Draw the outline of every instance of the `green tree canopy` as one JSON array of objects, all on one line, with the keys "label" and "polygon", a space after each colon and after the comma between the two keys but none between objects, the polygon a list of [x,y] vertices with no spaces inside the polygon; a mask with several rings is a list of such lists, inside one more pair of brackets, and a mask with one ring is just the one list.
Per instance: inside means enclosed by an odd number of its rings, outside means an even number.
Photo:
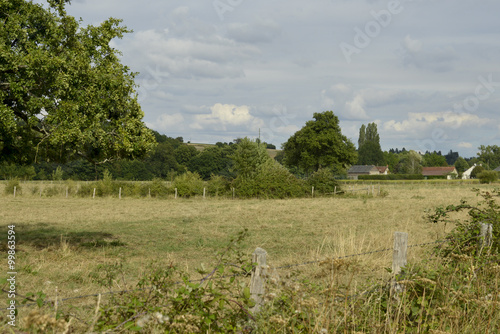
[{"label": "green tree canopy", "polygon": [[267,151],[265,144],[260,144],[246,137],[244,138],[239,138],[234,152],[231,158],[234,164],[234,168],[240,178],[250,178],[256,174],[261,166],[268,161],[272,160]]},{"label": "green tree canopy", "polygon": [[296,166],[307,173],[317,171],[321,168],[334,168],[338,166],[345,167],[355,163],[357,159],[357,153],[354,144],[346,137],[341,132],[338,117],[331,111],[327,111],[322,113],[314,113],[313,120],[308,121],[304,127],[289,138],[287,142],[283,144],[284,158],[285,164],[290,167]]},{"label": "green tree canopy", "polygon": [[358,142],[358,164],[363,165],[386,165],[385,157],[381,148],[380,143],[380,136],[379,136],[376,123],[369,123],[368,126],[362,125],[360,129],[359,137]]},{"label": "green tree canopy", "polygon": [[490,167],[488,168],[494,169],[500,166],[500,147],[496,145],[490,145],[486,146],[482,144],[479,148],[480,152],[477,153],[479,161],[483,161]]},{"label": "green tree canopy", "polygon": [[444,167],[449,166],[447,162],[446,157],[436,152],[431,153],[429,152],[425,152],[427,153],[423,156],[422,165],[425,167]]},{"label": "green tree canopy", "polygon": [[48,0],[48,8],[26,0],[0,0],[0,153],[4,160],[27,162],[39,160],[66,160],[82,157],[95,164],[120,158],[135,158],[145,156],[155,145],[154,137],[142,122],[143,114],[135,92],[134,73],[119,62],[118,51],[109,46],[113,38],[120,38],[129,31],[120,25],[121,20],[110,18],[100,25],[83,27],[65,11],[65,1]]}]

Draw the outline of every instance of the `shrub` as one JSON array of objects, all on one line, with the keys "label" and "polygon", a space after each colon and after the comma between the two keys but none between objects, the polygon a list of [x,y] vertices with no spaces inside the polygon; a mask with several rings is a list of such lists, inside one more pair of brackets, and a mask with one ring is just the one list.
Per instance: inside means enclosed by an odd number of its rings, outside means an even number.
[{"label": "shrub", "polygon": [[214,175],[212,174],[210,179],[207,184],[208,192],[210,195],[217,196],[222,196],[226,194],[230,191],[230,183],[225,177],[218,175]]},{"label": "shrub", "polygon": [[270,160],[259,168],[255,175],[251,177],[244,177],[240,175],[235,179],[234,183],[238,196],[245,198],[250,198],[254,197],[261,198],[286,198],[303,197],[310,193],[306,183],[302,180],[298,179],[285,168],[275,161]]},{"label": "shrub", "polygon": [[486,170],[482,172],[478,174],[477,175],[478,180],[479,179],[482,184],[494,182],[498,180],[498,173],[495,171],[486,171]]},{"label": "shrub", "polygon": [[314,186],[315,192],[322,194],[334,193],[335,190],[339,191],[340,189],[338,182],[336,180],[332,171],[328,169],[320,169],[307,178],[307,182],[310,187]]},{"label": "shrub", "polygon": [[174,188],[177,188],[178,194],[180,196],[189,198],[190,196],[201,195],[203,191],[203,187],[204,183],[199,174],[190,172],[188,172],[176,177],[173,183]]},{"label": "shrub", "polygon": [[476,166],[472,171],[470,176],[472,177],[470,178],[477,178],[479,174],[483,172],[485,170],[484,167],[483,167],[479,165],[480,166]]},{"label": "shrub", "polygon": [[143,190],[141,191],[141,195],[146,196],[151,195],[151,197],[165,197],[169,194],[170,190],[162,179],[158,178],[156,178],[149,182],[142,185]]},{"label": "shrub", "polygon": [[13,178],[8,181],[4,189],[4,194],[7,195],[12,195],[14,192],[14,187],[16,187],[16,195],[18,195],[22,194],[22,189],[17,178]]}]

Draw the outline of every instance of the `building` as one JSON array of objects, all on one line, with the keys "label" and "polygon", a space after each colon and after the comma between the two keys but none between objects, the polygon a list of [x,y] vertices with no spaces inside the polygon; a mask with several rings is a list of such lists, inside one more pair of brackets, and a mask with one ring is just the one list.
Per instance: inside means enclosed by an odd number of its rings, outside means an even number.
[{"label": "building", "polygon": [[358,179],[359,174],[360,175],[379,175],[380,173],[379,169],[376,166],[372,165],[353,165],[348,171],[348,177],[352,179]]},{"label": "building", "polygon": [[500,172],[500,166],[495,169],[494,170],[494,171],[499,172]]},{"label": "building", "polygon": [[433,176],[444,176],[448,179],[456,178],[458,176],[458,172],[454,166],[449,166],[451,167],[422,167],[422,175],[424,175],[424,177]]},{"label": "building", "polygon": [[379,170],[379,174],[384,175],[386,175],[390,173],[388,165],[386,166],[377,166],[375,167]]}]

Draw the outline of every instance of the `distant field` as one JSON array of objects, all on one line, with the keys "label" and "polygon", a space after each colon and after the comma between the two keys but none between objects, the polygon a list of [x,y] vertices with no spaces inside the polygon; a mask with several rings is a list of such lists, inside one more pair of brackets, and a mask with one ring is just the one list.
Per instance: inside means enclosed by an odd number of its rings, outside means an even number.
[{"label": "distant field", "polygon": [[[256,247],[261,247],[268,251],[268,263],[272,266],[280,266],[392,247],[392,238],[395,231],[409,232],[409,244],[415,244],[436,241],[453,227],[428,224],[423,219],[426,210],[437,206],[457,203],[462,199],[477,200],[470,184],[421,182],[408,184],[387,183],[380,186],[385,197],[358,196],[283,200],[236,200],[209,198],[175,199],[98,198],[91,199],[56,197],[39,197],[30,190],[36,183],[22,183],[23,195],[15,197],[3,193],[3,183],[0,187],[0,229],[6,235],[7,225],[16,224],[17,242],[18,292],[23,295],[29,292],[43,291],[53,297],[57,288],[59,296],[68,297],[95,293],[103,290],[90,277],[100,264],[122,263],[126,276],[116,279],[114,286],[117,291],[124,287],[123,282],[134,283],[152,260],[165,264],[175,263],[191,272],[203,263],[207,269],[214,265],[217,252],[224,248],[230,238],[246,227],[251,235],[244,241],[243,250],[249,257]],[[353,282],[361,286],[369,279],[381,279],[389,277],[383,268],[390,267],[392,254],[388,252],[352,258],[350,262],[360,268]],[[321,268],[317,264],[294,268],[297,275],[321,279]],[[425,249],[416,247],[409,251],[410,260],[422,258]],[[74,303],[84,303],[89,301],[79,300]],[[488,190],[492,186],[480,186]]]}]

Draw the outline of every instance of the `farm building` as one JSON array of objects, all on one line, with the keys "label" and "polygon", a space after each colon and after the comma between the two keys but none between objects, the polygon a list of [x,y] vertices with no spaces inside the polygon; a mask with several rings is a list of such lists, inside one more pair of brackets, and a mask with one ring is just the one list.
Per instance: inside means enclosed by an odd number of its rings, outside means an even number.
[{"label": "farm building", "polygon": [[384,175],[386,175],[390,173],[388,165],[386,166],[377,166],[375,167],[379,170],[379,174]]},{"label": "farm building", "polygon": [[456,175],[454,177],[458,176],[458,172],[454,166],[450,166],[452,167],[422,167],[422,173],[425,177],[432,176],[446,176],[448,180],[453,178],[452,174]]},{"label": "farm building", "polygon": [[378,175],[380,174],[379,170],[376,166],[372,165],[353,165],[348,171],[348,177],[352,179],[358,179],[359,174],[360,175]]}]

